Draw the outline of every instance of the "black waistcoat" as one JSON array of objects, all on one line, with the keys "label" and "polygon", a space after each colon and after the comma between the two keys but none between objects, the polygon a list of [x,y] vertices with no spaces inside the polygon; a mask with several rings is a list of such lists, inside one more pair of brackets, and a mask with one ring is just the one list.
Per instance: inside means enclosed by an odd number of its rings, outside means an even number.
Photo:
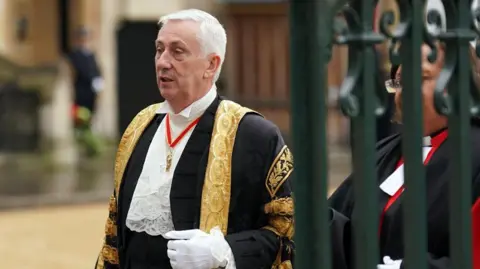
[{"label": "black waistcoat", "polygon": [[[118,241],[120,263],[122,269],[136,269],[154,267],[158,269],[170,268],[169,260],[166,253],[167,240],[160,236],[150,236],[130,231],[125,225],[127,215],[135,188],[143,167],[148,149],[157,130],[165,115],[159,113],[146,128],[133,151],[122,180],[118,197]],[[199,223],[202,188],[207,163],[209,147],[215,116],[220,100],[218,97],[202,116],[185,147],[174,173],[170,195],[171,208],[173,223],[176,230],[181,230],[198,228]],[[127,267],[128,263],[136,263],[137,267]]]}]

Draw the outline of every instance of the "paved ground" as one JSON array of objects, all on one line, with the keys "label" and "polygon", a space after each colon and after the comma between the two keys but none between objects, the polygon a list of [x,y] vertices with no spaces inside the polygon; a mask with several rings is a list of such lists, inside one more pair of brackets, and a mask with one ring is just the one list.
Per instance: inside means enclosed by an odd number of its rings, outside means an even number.
[{"label": "paved ground", "polygon": [[35,209],[6,211],[0,213],[0,246],[1,268],[10,269],[80,269],[93,268],[94,263],[102,242],[104,220],[107,214],[107,207],[106,203],[83,205],[74,205],[58,207],[44,207]]},{"label": "paved ground", "polygon": [[[96,161],[92,165],[84,164],[81,171],[60,171],[55,173],[32,170],[26,170],[30,165],[12,163],[0,170],[0,268],[5,269],[84,269],[93,268],[94,263],[102,242],[104,221],[107,215],[107,200],[112,188],[112,171],[113,163],[102,164]],[[340,150],[332,150],[329,159],[330,190],[338,186],[350,171],[350,160],[348,152]],[[92,203],[92,201],[106,201],[102,203]],[[59,204],[64,206],[52,207]],[[22,208],[32,208],[27,210]]]},{"label": "paved ground", "polygon": [[1,268],[8,269],[82,269],[93,268],[96,256],[100,248],[104,222],[107,208],[106,203],[89,205],[48,208],[5,212],[0,213],[0,246]]}]

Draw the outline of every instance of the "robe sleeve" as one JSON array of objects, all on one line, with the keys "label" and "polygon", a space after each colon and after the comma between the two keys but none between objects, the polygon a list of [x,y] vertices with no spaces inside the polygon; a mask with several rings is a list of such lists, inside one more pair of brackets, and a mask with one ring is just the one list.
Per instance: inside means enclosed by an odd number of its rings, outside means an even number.
[{"label": "robe sleeve", "polygon": [[[355,263],[353,254],[354,238],[351,219],[354,205],[354,188],[353,184],[354,180],[354,175],[352,174],[346,178],[329,198],[329,223],[331,244],[332,264],[334,269],[344,269],[353,268]],[[382,156],[384,148],[388,148],[393,139],[398,139],[400,134],[397,134],[383,139],[376,144],[377,155]]]},{"label": "robe sleeve", "polygon": [[[354,262],[351,258],[351,251],[353,244],[353,236],[351,233],[350,220],[353,204],[351,200],[353,188],[350,176],[339,186],[329,199],[330,209],[330,222],[331,238],[332,258],[333,268],[338,269],[344,269],[351,268]],[[478,175],[473,186],[473,194],[474,202],[472,208],[472,247],[473,269],[480,269],[480,175]],[[451,269],[449,257],[437,257],[429,253],[427,259],[429,269]],[[400,269],[405,268],[402,262]]]},{"label": "robe sleeve", "polygon": [[[471,212],[472,212],[472,263],[473,269],[480,269],[480,175],[477,175],[473,185],[473,204]],[[437,257],[429,253],[427,260],[429,269],[451,269],[450,261],[450,257]],[[400,269],[405,269],[403,262],[402,263]]]},{"label": "robe sleeve", "polygon": [[108,217],[106,221],[105,228],[105,232],[103,245],[99,254],[96,262],[95,269],[119,269],[119,262],[117,244],[117,226],[116,222],[117,216],[117,205],[115,193],[113,193],[110,198],[109,205],[109,212]]},{"label": "robe sleeve", "polygon": [[353,238],[351,226],[351,217],[353,205],[353,199],[352,201],[353,193],[352,178],[351,176],[344,180],[344,181],[329,198],[329,221],[332,261],[332,265],[334,269],[345,269],[352,268],[353,260],[352,261],[353,256],[351,252],[353,244]]},{"label": "robe sleeve", "polygon": [[234,256],[236,269],[264,268],[292,268],[294,252],[293,234],[294,232],[294,205],[290,180],[291,175],[293,171],[293,157],[289,149],[285,144],[279,130],[276,128],[271,128],[265,142],[269,144],[269,151],[266,155],[266,166],[261,176],[264,180],[261,185],[265,188],[262,192],[264,196],[262,200],[266,202],[259,209],[263,217],[266,221],[261,229],[240,232],[227,235],[226,239],[230,246]]}]

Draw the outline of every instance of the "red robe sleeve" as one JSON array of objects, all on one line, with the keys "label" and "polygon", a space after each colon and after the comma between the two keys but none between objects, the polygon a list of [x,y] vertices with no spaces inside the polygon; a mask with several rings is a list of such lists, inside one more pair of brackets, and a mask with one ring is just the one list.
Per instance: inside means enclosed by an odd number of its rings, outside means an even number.
[{"label": "red robe sleeve", "polygon": [[480,198],[477,198],[477,199],[472,208],[472,247],[473,267],[475,269],[480,269]]}]

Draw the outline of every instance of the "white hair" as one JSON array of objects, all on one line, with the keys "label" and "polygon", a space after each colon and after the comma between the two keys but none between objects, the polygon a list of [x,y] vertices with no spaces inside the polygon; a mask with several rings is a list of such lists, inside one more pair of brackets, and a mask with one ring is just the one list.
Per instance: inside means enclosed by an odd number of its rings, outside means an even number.
[{"label": "white hair", "polygon": [[214,78],[214,83],[218,80],[225,57],[227,40],[226,32],[224,28],[216,18],[210,14],[204,11],[196,9],[187,9],[165,15],[161,17],[158,23],[159,25],[163,25],[172,20],[188,20],[198,22],[200,30],[197,35],[203,54],[208,55],[206,54],[214,53],[220,57],[220,63]]}]

